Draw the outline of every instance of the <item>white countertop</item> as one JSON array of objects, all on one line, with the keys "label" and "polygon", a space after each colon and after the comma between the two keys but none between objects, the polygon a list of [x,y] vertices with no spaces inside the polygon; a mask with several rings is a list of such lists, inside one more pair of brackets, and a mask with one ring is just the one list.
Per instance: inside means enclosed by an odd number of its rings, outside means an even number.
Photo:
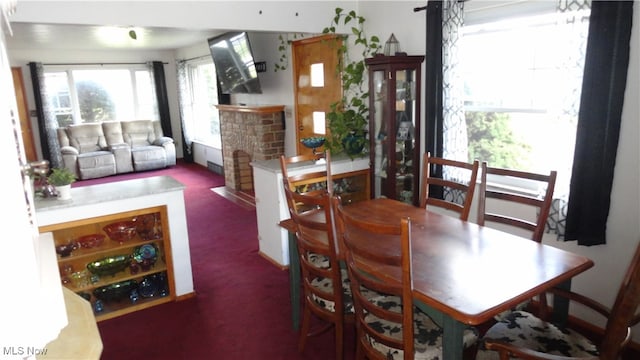
[{"label": "white countertop", "polygon": [[126,199],[180,190],[184,189],[185,185],[169,176],[156,176],[147,178],[130,180],[87,186],[76,187],[71,189],[72,196],[71,200],[59,200],[55,198],[48,198],[36,199],[35,204],[36,212],[41,212],[94,204],[117,200]]},{"label": "white countertop", "polygon": [[[276,173],[281,173],[280,159],[272,159],[270,160],[264,160],[254,161],[250,163],[251,166],[271,172]],[[334,166],[338,166],[342,167],[351,163],[358,163],[359,166],[362,161],[369,162],[369,157],[367,156],[359,157],[352,159],[346,155],[343,154],[331,157],[332,171]],[[288,168],[292,169],[301,170],[318,166],[324,166],[324,164],[318,164],[318,165],[309,163],[297,164],[289,164]]]}]

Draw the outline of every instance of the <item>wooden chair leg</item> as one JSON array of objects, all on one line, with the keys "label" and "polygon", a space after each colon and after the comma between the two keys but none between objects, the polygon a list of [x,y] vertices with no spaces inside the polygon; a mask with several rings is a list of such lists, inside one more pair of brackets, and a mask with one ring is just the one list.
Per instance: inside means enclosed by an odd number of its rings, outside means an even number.
[{"label": "wooden chair leg", "polygon": [[357,334],[356,341],[356,347],[355,360],[365,360],[364,352],[363,351],[361,341],[358,335]]},{"label": "wooden chair leg", "polygon": [[302,324],[300,331],[300,336],[298,348],[301,353],[303,352],[305,347],[310,328],[311,316],[311,311],[307,308],[305,303],[304,306]]},{"label": "wooden chair leg", "polygon": [[342,360],[344,356],[343,354],[344,342],[344,326],[342,322],[334,324],[335,330],[334,328],[335,335],[336,357],[337,360]]}]

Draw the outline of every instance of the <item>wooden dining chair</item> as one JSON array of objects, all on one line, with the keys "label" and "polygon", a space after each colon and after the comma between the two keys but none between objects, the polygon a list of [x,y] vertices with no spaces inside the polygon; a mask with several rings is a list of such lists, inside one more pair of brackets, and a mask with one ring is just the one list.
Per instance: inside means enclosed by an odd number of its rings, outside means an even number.
[{"label": "wooden dining chair", "polygon": [[[283,179],[287,180],[288,185],[290,189],[298,193],[312,196],[320,194],[326,191],[333,195],[333,184],[330,165],[331,159],[329,150],[323,153],[319,154],[310,154],[287,157],[281,154],[280,162]],[[322,163],[326,166],[319,168],[315,168],[311,171],[296,171],[296,168],[300,169],[301,167],[313,165],[318,163]],[[289,207],[296,209],[297,212],[305,209],[297,209],[301,205],[288,203]]]},{"label": "wooden dining chair", "polygon": [[[552,171],[548,174],[541,174],[502,168],[489,167],[486,162],[482,162],[481,169],[481,176],[477,223],[483,227],[488,222],[498,223],[522,229],[531,232],[531,239],[541,243],[553,198],[553,194],[557,175],[557,171]],[[533,193],[514,187],[501,184],[497,186],[490,186],[487,180],[489,175],[500,176],[504,178],[520,180],[538,185],[541,190]],[[522,207],[530,207],[530,217],[516,217],[511,209],[507,208],[502,212],[488,210],[487,203],[488,198],[518,204]]]},{"label": "wooden dining chair", "polygon": [[[542,174],[488,166],[487,162],[481,162],[481,177],[479,193],[477,224],[484,227],[488,222],[504,225],[525,231],[530,234],[530,239],[540,243],[544,234],[546,224],[553,198],[557,172],[551,170],[549,174]],[[524,189],[506,185],[502,183],[496,186],[490,186],[488,180],[490,175],[502,177],[502,179],[520,181],[541,189],[537,191],[528,191]],[[536,296],[541,306],[546,307],[547,299],[545,292]],[[495,320],[500,321],[510,314],[512,310],[508,310],[495,316]],[[525,309],[531,302],[526,301],[516,306],[513,310]],[[490,199],[496,202],[490,211],[486,201]],[[498,204],[502,207],[500,211],[494,210]],[[512,204],[513,208],[505,204]]]},{"label": "wooden dining chair", "polygon": [[[436,157],[431,156],[428,151],[423,156],[421,200],[420,207],[435,206],[457,212],[461,220],[467,221],[468,219],[475,190],[479,166],[479,161],[476,160],[471,163]],[[436,167],[442,168],[441,173],[452,173],[446,178],[433,176]],[[436,188],[439,194],[435,197],[433,193]]]},{"label": "wooden dining chair", "polygon": [[[303,315],[299,343],[299,351],[303,352],[308,338],[325,332],[333,328],[335,332],[335,351],[336,359],[342,359],[344,351],[344,330],[346,325],[354,323],[354,316],[353,303],[346,269],[341,269],[340,261],[337,255],[334,237],[335,233],[330,197],[328,191],[314,192],[313,195],[297,193],[288,186],[286,178],[284,184],[286,196],[292,203],[304,205],[308,210],[300,211],[290,207],[290,215],[296,226],[296,237],[303,289]],[[326,323],[318,329],[311,331],[312,314]]]},{"label": "wooden dining chair", "polygon": [[[437,325],[423,312],[413,305],[411,251],[411,219],[403,218],[400,223],[387,224],[373,223],[357,219],[345,214],[339,200],[334,197],[334,206],[337,210],[336,222],[339,236],[343,237],[346,250],[346,260],[354,303],[357,338],[356,349],[356,359],[386,360],[391,359],[442,359],[442,329]],[[381,253],[375,251],[375,243],[380,241],[390,241],[398,244],[398,253]],[[464,332],[465,346],[469,346],[477,341],[477,333],[471,329]],[[360,239],[365,239],[370,246],[358,247],[354,245]]]},{"label": "wooden dining chair", "polygon": [[[640,305],[640,241],[623,280],[611,309],[588,297],[574,292],[558,289],[550,291],[555,296],[561,296],[592,310],[605,318],[606,324],[601,341],[596,341],[590,336],[586,336],[573,329],[556,325],[525,311],[512,312],[509,316],[489,329],[483,339],[483,346],[478,353],[477,360],[499,359],[504,360],[514,357],[528,359],[566,360],[570,358],[612,360],[617,359],[630,339],[631,327],[638,322],[637,310]],[[597,325],[590,324],[586,327],[597,328]],[[578,319],[584,324],[588,321]]]}]

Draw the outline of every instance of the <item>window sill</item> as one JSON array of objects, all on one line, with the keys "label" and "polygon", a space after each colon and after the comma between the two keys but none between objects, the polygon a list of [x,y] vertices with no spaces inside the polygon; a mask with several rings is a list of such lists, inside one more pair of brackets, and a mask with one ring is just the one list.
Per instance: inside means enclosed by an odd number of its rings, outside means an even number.
[{"label": "window sill", "polygon": [[192,143],[196,143],[200,145],[219,150],[222,150],[222,147],[220,143],[210,142],[208,142],[200,140],[192,140]]}]

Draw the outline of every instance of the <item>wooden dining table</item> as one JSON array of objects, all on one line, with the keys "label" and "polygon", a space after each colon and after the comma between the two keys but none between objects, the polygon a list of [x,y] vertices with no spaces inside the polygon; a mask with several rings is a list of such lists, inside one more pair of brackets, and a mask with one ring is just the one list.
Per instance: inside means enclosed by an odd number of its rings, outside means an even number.
[{"label": "wooden dining table", "polygon": [[[553,287],[570,288],[572,278],[593,266],[592,260],[576,254],[502,231],[482,226],[395,200],[381,198],[358,202],[344,206],[344,211],[351,216],[378,223],[399,223],[401,218],[409,217],[412,223],[411,234],[412,243],[413,293],[415,304],[443,328],[443,359],[462,359],[463,349],[462,333],[466,327],[480,325],[502,312],[510,309]],[[300,281],[299,272],[295,274],[298,265],[295,237],[290,237],[290,274],[292,302],[295,309],[299,301]],[[352,244],[381,252],[401,255],[399,242],[393,242],[384,237],[369,237],[366,242]],[[566,317],[568,313],[568,302],[554,301],[554,316]]]}]

